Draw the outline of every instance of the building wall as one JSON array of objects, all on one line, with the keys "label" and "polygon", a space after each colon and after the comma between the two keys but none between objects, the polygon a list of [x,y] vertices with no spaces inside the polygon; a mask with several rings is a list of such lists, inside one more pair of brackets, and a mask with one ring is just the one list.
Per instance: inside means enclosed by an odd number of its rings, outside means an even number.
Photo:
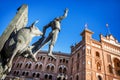
[{"label": "building wall", "polygon": [[105,68],[106,80],[120,80],[120,46],[117,40],[111,35],[105,37],[101,35],[102,47],[103,47],[104,61],[105,67],[104,65]]},{"label": "building wall", "polygon": [[[74,63],[73,61],[73,66],[71,66],[71,70],[72,68],[73,70],[71,74],[72,80],[119,80],[120,78],[120,71],[119,73],[120,67],[120,45],[116,39],[111,35],[107,35],[107,36],[100,35],[100,41],[94,40],[92,37],[93,32],[87,29],[86,29],[81,33],[82,39],[82,41],[74,46],[71,47],[71,52],[72,54],[71,59],[74,58],[75,58]],[[79,64],[79,66],[78,65],[76,64]],[[79,67],[80,67],[80,69],[78,68]],[[71,61],[72,63],[72,60]]]},{"label": "building wall", "polygon": [[[35,62],[34,62],[30,59],[25,58],[21,57],[19,57],[15,59],[14,58],[13,66],[12,70],[8,77],[8,78],[11,77],[20,77],[22,80],[22,78],[25,79],[42,80],[48,80],[50,78],[50,79],[51,80],[57,80],[57,76],[62,73],[64,73],[68,78],[70,74],[68,73],[70,73],[69,70],[69,63],[70,55],[65,54],[55,53],[55,55],[57,59],[53,59],[53,58],[47,56],[47,52],[45,51],[41,51],[43,52],[39,52],[37,55],[37,60],[39,61]],[[45,79],[45,75],[48,78],[48,79]],[[60,67],[62,71],[60,73]],[[51,76],[52,76],[51,79],[50,76]]]}]

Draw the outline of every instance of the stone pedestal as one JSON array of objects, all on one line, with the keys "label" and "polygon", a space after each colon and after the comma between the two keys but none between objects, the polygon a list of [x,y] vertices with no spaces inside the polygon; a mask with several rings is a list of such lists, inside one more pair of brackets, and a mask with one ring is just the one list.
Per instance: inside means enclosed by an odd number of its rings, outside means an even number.
[{"label": "stone pedestal", "polygon": [[[18,10],[15,16],[10,23],[3,33],[0,37],[0,54],[5,54],[2,52],[2,50],[3,48],[5,43],[9,38],[11,34],[15,29],[18,30],[22,28],[23,27],[25,27],[28,21],[28,6],[24,4],[25,5],[23,5],[16,10]],[[2,65],[1,55],[0,56],[0,80],[3,74],[3,70]]]}]

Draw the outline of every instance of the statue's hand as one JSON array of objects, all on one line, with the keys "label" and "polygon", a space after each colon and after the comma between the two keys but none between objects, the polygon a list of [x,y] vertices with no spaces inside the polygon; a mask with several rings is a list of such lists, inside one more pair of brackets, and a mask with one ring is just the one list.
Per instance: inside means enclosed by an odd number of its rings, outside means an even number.
[{"label": "statue's hand", "polygon": [[64,12],[65,12],[65,13],[69,11],[67,7]]}]

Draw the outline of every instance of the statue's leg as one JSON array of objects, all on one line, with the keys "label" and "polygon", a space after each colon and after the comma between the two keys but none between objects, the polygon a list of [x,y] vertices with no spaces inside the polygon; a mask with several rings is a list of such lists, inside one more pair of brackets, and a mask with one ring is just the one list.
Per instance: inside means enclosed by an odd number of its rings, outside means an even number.
[{"label": "statue's leg", "polygon": [[9,60],[7,64],[8,68],[8,72],[10,72],[12,67],[12,63],[14,58],[17,53],[18,49],[18,46],[13,52],[13,54]]},{"label": "statue's leg", "polygon": [[28,47],[27,50],[30,56],[32,57],[33,61],[37,61],[36,57],[34,56],[30,47]]},{"label": "statue's leg", "polygon": [[16,47],[13,51],[13,53],[11,57],[9,59],[7,64],[8,68],[7,72],[10,72],[12,67],[12,63],[14,58],[17,54],[18,50],[21,50],[25,48],[26,44],[21,45],[23,44],[22,43],[18,43],[20,42],[16,43]]},{"label": "statue's leg", "polygon": [[[39,49],[45,45],[51,40],[52,36],[51,32],[49,35],[45,40],[39,47]],[[37,50],[34,54],[34,56],[36,56],[39,50]]]},{"label": "statue's leg", "polygon": [[51,39],[53,34],[51,32],[49,35],[41,45],[41,47],[45,46]]},{"label": "statue's leg", "polygon": [[53,48],[58,36],[59,30],[55,30],[54,32],[50,43],[48,52],[50,52],[47,54],[55,59],[57,58],[52,54]]}]

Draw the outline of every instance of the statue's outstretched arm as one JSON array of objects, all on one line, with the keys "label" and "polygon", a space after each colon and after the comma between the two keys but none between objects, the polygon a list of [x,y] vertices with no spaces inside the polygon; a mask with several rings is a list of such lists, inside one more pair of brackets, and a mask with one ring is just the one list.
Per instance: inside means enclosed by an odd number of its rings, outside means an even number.
[{"label": "statue's outstretched arm", "polygon": [[68,13],[68,9],[67,7],[64,11],[64,12],[63,16],[60,16],[59,19],[61,20],[67,17]]}]

